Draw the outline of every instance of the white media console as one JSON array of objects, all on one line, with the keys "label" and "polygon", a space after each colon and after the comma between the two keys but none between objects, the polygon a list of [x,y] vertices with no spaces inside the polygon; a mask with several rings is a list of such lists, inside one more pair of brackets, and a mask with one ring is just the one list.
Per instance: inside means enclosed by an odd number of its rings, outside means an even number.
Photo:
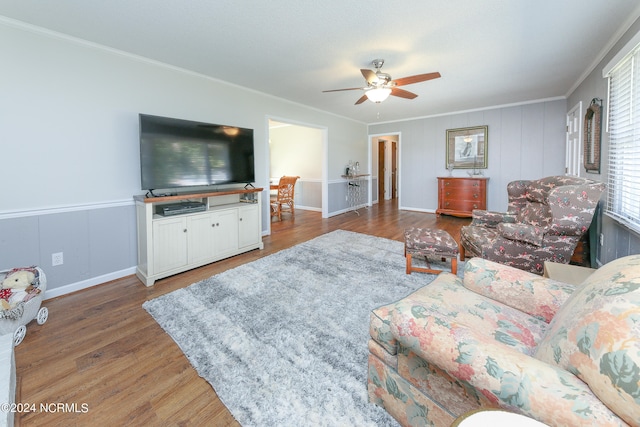
[{"label": "white media console", "polygon": [[[228,190],[159,197],[134,196],[137,219],[138,261],[136,275],[147,286],[152,286],[156,280],[242,253],[255,249],[263,249],[261,219],[261,187],[251,189]],[[202,212],[187,213],[164,216],[156,213],[159,207],[176,204],[185,201],[192,201],[203,203],[205,208]]]}]

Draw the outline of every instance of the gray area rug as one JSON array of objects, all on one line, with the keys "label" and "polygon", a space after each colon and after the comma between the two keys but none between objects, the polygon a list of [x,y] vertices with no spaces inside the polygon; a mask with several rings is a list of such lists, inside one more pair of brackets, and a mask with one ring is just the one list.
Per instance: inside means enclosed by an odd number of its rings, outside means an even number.
[{"label": "gray area rug", "polygon": [[402,242],[339,230],[222,273],[200,282],[146,302],[142,305],[180,347],[199,374],[211,384],[221,400],[242,426],[393,426],[398,424],[383,409],[367,402],[367,370],[369,313],[375,307],[393,302],[430,282],[436,276],[416,273],[406,276]]}]

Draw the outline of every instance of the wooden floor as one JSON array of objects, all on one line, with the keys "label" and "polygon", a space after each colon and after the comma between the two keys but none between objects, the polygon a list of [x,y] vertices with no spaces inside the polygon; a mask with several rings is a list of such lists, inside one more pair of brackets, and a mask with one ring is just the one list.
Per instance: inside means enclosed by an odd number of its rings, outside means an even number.
[{"label": "wooden floor", "polygon": [[[257,250],[158,281],[148,289],[134,275],[44,302],[49,311],[49,320],[42,326],[32,322],[28,325],[26,339],[15,349],[18,387],[17,402],[35,404],[35,411],[16,414],[16,425],[27,426],[143,425],[147,426],[190,425],[234,426],[238,425],[207,382],[198,376],[178,347],[141,306],[144,301],[186,286],[228,269],[278,251],[336,229],[343,229],[403,241],[403,229],[410,226],[435,227],[446,230],[458,241],[460,226],[467,224],[470,220],[444,216],[438,218],[433,214],[398,210],[395,202],[385,202],[360,211],[360,217],[352,212],[323,220],[320,213],[297,210],[294,220],[286,213],[282,222],[272,222],[272,235],[264,237],[264,250]],[[51,412],[42,412],[41,404],[45,405]]]}]

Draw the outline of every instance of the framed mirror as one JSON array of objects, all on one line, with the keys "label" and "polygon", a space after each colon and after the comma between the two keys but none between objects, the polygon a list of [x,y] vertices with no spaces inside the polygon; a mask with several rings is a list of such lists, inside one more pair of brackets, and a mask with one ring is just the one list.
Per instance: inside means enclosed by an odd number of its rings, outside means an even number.
[{"label": "framed mirror", "polygon": [[594,98],[586,112],[584,122],[584,167],[587,172],[600,173],[601,134],[602,112],[602,100],[598,98]]},{"label": "framed mirror", "polygon": [[455,129],[448,129],[446,132],[446,165],[447,169],[472,169],[474,170],[487,168],[488,125]]}]

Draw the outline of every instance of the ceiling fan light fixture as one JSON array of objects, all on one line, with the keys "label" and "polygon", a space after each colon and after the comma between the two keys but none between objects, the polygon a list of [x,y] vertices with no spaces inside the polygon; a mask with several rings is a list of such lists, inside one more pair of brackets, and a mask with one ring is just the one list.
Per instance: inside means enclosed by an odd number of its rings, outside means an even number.
[{"label": "ceiling fan light fixture", "polygon": [[238,128],[234,127],[225,126],[223,127],[223,131],[226,135],[231,136],[237,136],[240,130]]},{"label": "ceiling fan light fixture", "polygon": [[366,91],[365,94],[369,100],[375,103],[379,103],[387,99],[391,92],[391,88],[377,88],[371,89]]}]

